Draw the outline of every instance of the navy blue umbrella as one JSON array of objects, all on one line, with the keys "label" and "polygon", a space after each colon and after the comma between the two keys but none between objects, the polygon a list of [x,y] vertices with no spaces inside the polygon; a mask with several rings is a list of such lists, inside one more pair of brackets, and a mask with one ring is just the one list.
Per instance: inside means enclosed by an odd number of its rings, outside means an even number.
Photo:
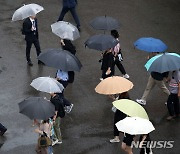
[{"label": "navy blue umbrella", "polygon": [[119,42],[120,41],[118,41],[113,37],[111,35],[101,34],[99,35],[95,35],[91,37],[85,42],[85,46],[90,47],[88,48],[93,49],[101,51],[107,50],[116,46]]},{"label": "navy blue umbrella", "polygon": [[44,63],[46,65],[50,67],[57,68],[55,69],[60,69],[67,72],[68,71],[80,71],[80,70],[82,66],[81,62],[79,60],[76,56],[72,54],[68,51],[62,49],[58,49],[54,48],[55,49],[47,49],[38,56],[38,59]]},{"label": "navy blue umbrella", "polygon": [[46,120],[51,117],[54,116],[55,112],[55,106],[49,101],[43,98],[39,97],[30,97],[26,99],[18,104],[19,106],[19,111],[20,113],[25,115],[31,119],[35,119]]},{"label": "navy blue umbrella", "polygon": [[100,16],[93,19],[90,23],[90,24],[94,29],[101,30],[111,30],[118,29],[120,27],[120,23],[115,19],[111,17],[104,15],[106,16]]},{"label": "navy blue umbrella", "polygon": [[167,50],[167,45],[164,43],[159,39],[154,38],[150,37],[143,37],[134,42],[134,47],[140,50],[148,52],[165,52],[163,51]]}]

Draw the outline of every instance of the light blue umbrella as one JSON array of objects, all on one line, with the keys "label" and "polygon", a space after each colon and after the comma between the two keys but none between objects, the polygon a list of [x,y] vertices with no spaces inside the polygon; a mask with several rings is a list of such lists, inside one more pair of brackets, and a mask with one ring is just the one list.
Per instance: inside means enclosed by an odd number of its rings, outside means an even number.
[{"label": "light blue umbrella", "polygon": [[167,45],[164,43],[159,39],[154,38],[150,37],[143,37],[139,39],[135,42],[134,43],[135,48],[136,48],[143,51],[150,52],[165,52],[163,51],[167,50]]},{"label": "light blue umbrella", "polygon": [[159,54],[155,56],[148,60],[146,64],[145,65],[145,69],[146,67],[147,71],[152,72],[157,72],[161,73],[170,71],[179,70],[180,68],[180,55],[176,53],[162,53],[164,54]]}]

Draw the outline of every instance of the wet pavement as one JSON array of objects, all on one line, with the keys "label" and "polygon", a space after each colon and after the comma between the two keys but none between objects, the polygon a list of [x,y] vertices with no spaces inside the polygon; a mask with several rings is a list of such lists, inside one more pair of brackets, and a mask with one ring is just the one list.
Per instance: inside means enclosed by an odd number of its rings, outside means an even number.
[{"label": "wet pavement", "polygon": [[[142,0],[130,0],[126,1],[122,0],[79,0],[78,11],[82,27],[81,37],[73,43],[77,46],[77,54],[83,65],[81,72],[75,74],[75,83],[69,84],[64,94],[74,105],[72,112],[64,117],[61,123],[63,138],[63,144],[54,146],[54,154],[112,154],[123,153],[119,146],[122,144],[110,144],[109,139],[113,137],[113,116],[111,100],[108,97],[95,93],[94,88],[99,83],[99,79],[101,75],[99,60],[101,52],[91,50],[84,47],[85,40],[92,35],[104,32],[92,29],[88,24],[94,17],[105,15],[111,16],[121,21],[120,38],[124,58],[123,65],[130,76],[130,80],[134,83],[134,87],[130,92],[131,99],[140,98],[144,90],[148,78],[148,74],[144,67],[146,61],[147,53],[135,50],[132,43],[141,37],[152,37],[159,38],[167,44],[169,52],[178,52],[180,48],[180,0],[150,0],[146,1]],[[0,11],[1,15],[0,20],[0,45],[1,49],[0,56],[0,120],[8,129],[4,137],[0,137],[0,154],[35,154],[34,148],[37,140],[37,135],[33,132],[32,121],[18,112],[18,103],[29,96],[45,96],[49,98],[47,94],[42,93],[35,90],[29,85],[32,80],[40,76],[49,76],[54,77],[56,70],[45,66],[38,66],[34,46],[31,51],[32,60],[35,65],[30,68],[26,65],[25,56],[25,42],[20,32],[22,21],[18,22],[11,22],[11,17],[16,9],[28,1],[22,0],[0,0]],[[164,103],[168,99],[156,86],[148,97],[146,108],[150,118],[156,129],[151,135],[151,139],[155,141],[159,140],[174,141],[174,145],[172,149],[153,149],[154,153],[159,154],[178,154],[180,150],[179,144],[180,128],[179,118],[169,123],[165,119],[168,114]],[[43,6],[45,10],[38,14],[40,41],[41,49],[60,47],[58,37],[51,33],[50,25],[56,21],[59,15],[61,6],[60,1],[44,0],[35,1],[29,0],[28,3],[34,2]],[[75,23],[70,14],[66,14],[65,20]],[[134,154],[138,154],[139,150],[134,148]],[[116,75],[121,75],[120,70],[116,70]]]}]

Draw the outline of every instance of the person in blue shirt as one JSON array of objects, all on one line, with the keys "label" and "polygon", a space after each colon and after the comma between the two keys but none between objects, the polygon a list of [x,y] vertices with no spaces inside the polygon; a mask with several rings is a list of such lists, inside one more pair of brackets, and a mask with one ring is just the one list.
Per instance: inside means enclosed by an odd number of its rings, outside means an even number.
[{"label": "person in blue shirt", "polygon": [[[66,88],[68,84],[69,76],[68,77],[68,72],[63,71],[59,69],[58,69],[56,73],[56,80],[64,86],[64,88]],[[73,104],[65,98],[63,93],[64,91],[61,93],[57,93],[62,100],[63,102],[64,108],[65,106],[65,111],[68,113],[70,113],[73,107]]]}]

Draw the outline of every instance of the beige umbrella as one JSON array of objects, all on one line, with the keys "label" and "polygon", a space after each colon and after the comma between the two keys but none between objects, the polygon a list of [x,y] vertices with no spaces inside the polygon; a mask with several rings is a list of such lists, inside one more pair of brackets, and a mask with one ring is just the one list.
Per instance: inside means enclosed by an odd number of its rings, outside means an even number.
[{"label": "beige umbrella", "polygon": [[112,76],[114,77],[109,77],[103,80],[96,86],[95,91],[100,94],[109,95],[121,93],[128,91],[133,88],[133,83],[130,81],[122,77],[116,76]]}]

